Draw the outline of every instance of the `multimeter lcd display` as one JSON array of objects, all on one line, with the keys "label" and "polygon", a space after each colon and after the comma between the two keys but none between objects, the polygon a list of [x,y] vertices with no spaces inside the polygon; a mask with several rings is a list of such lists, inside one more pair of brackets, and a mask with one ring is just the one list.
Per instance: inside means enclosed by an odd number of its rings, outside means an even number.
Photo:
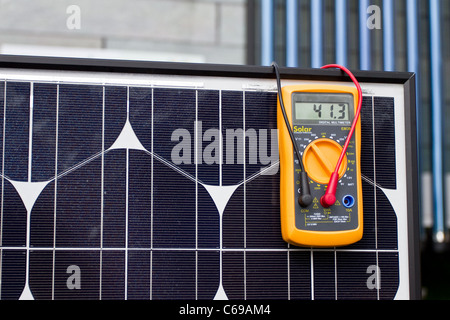
[{"label": "multimeter lcd display", "polygon": [[354,114],[353,95],[346,93],[335,93],[313,92],[294,92],[292,95],[292,104],[294,121],[296,124],[305,122],[312,124],[348,124],[353,120]]},{"label": "multimeter lcd display", "polygon": [[295,102],[295,120],[329,120],[331,121],[336,120],[349,121],[349,103],[332,103],[310,102]]}]

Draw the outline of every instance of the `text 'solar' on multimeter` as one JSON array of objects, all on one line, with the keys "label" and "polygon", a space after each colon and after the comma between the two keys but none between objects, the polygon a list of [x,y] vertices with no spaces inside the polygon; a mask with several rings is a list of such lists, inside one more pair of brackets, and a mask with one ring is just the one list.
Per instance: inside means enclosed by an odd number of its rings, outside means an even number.
[{"label": "text 'solar' on multimeter", "polygon": [[[358,102],[358,92],[355,88],[347,86],[315,85],[294,85],[281,88],[284,109],[296,143],[301,155],[301,165],[295,154],[291,138],[278,101],[278,118],[280,165],[280,207],[282,236],[285,241],[294,245],[303,246],[331,247],[348,245],[361,240],[363,232],[363,213],[360,164],[361,134],[359,118],[352,136],[347,145],[346,152],[342,152],[356,113]],[[320,201],[327,189],[330,178],[336,168],[337,185],[332,205],[325,205]],[[300,204],[298,198],[302,191],[301,173],[303,169],[308,175],[310,202],[306,205]],[[335,165],[340,157],[344,157],[338,170]]]}]

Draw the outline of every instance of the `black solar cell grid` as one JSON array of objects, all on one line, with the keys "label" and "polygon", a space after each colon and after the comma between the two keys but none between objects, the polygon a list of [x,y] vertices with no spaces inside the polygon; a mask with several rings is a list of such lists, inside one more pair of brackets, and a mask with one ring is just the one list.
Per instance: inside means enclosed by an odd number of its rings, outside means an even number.
[{"label": "black solar cell grid", "polygon": [[[225,295],[230,299],[391,299],[397,294],[399,279],[399,257],[397,217],[388,199],[380,188],[396,189],[394,98],[365,95],[362,116],[362,164],[364,204],[364,238],[352,246],[336,249],[311,249],[288,246],[281,238],[279,216],[279,180],[276,135],[276,91],[197,89],[187,88],[17,81],[1,81],[0,86],[0,147],[2,159],[0,242],[0,299],[18,299],[29,290],[35,299],[211,299]],[[372,265],[382,269],[382,287],[368,285]],[[184,161],[174,165],[173,150],[184,138],[182,153],[175,154]],[[24,186],[36,190],[35,196]],[[255,155],[255,140],[259,148]]]}]

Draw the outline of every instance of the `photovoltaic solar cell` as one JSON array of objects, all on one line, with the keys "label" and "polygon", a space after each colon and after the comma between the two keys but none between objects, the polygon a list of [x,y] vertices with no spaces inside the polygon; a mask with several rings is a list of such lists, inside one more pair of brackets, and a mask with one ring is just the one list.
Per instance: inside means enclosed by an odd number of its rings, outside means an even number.
[{"label": "photovoltaic solar cell", "polygon": [[[50,81],[24,81],[7,80],[0,83],[0,131],[2,135],[2,187],[0,249],[0,299],[36,298],[42,299],[393,299],[398,291],[400,274],[398,216],[384,190],[397,188],[395,124],[395,100],[391,97],[364,95],[362,117],[362,161],[364,217],[364,237],[359,243],[343,248],[316,249],[292,247],[283,241],[280,234],[278,154],[276,127],[276,91],[272,89],[258,90],[203,88],[180,88],[171,86],[65,83]],[[373,279],[373,266],[381,272],[381,287]]]}]

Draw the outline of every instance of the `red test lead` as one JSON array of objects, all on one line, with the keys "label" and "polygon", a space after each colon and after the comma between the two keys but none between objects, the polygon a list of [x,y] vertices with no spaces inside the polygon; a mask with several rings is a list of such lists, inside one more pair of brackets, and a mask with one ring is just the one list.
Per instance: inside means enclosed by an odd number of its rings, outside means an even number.
[{"label": "red test lead", "polygon": [[361,110],[362,102],[362,91],[358,81],[350,71],[346,68],[340,65],[334,64],[330,64],[322,67],[320,69],[332,68],[336,68],[340,69],[346,73],[351,79],[354,83],[357,89],[358,93],[358,105],[356,113],[350,130],[341,153],[337,163],[334,171],[331,175],[325,194],[321,197],[320,202],[323,207],[327,208],[335,204],[336,198],[335,194],[336,194],[337,185],[339,178],[339,170],[345,155],[352,136],[354,132],[358,122]]}]

